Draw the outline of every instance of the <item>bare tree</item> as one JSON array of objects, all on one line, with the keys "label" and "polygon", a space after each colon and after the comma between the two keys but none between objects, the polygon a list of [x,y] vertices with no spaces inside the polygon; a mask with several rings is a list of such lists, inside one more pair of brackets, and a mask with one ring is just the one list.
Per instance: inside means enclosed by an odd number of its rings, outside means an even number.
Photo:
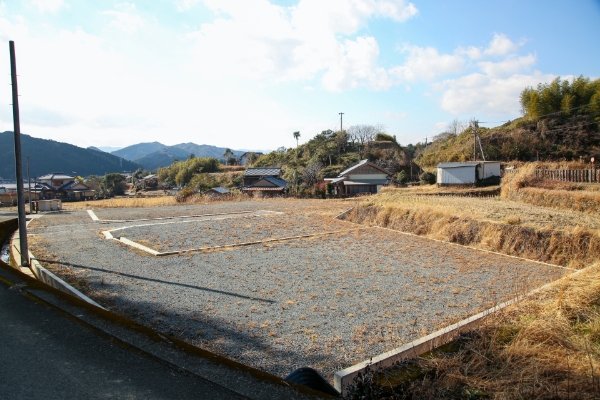
[{"label": "bare tree", "polygon": [[456,118],[451,122],[449,123],[446,129],[446,132],[452,134],[456,136],[460,135],[469,125],[467,121],[461,121]]},{"label": "bare tree", "polygon": [[320,162],[313,162],[315,163],[308,164],[302,173],[302,178],[304,182],[307,186],[311,186],[315,184],[319,179],[321,170],[323,169],[323,164]]},{"label": "bare tree", "polygon": [[359,155],[362,159],[365,145],[374,140],[376,133],[383,133],[385,130],[384,126],[380,124],[376,125],[356,125],[351,127],[348,131],[348,135],[351,141],[358,147]]}]

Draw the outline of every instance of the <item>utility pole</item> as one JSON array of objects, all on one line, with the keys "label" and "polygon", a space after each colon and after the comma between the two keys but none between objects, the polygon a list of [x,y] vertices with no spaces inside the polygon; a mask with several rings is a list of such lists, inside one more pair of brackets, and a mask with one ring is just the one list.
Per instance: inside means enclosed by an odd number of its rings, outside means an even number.
[{"label": "utility pole", "polygon": [[340,132],[344,131],[343,130],[342,119],[343,121],[343,114],[345,113],[341,112],[339,113],[340,117]]},{"label": "utility pole", "polygon": [[29,266],[29,256],[27,239],[26,220],[26,216],[24,200],[23,176],[21,150],[20,131],[20,124],[18,100],[17,74],[14,41],[9,41],[9,45],[11,68],[12,102],[13,110],[14,134],[15,162],[17,186],[18,218],[20,245],[21,265],[25,266]]},{"label": "utility pole", "polygon": [[32,199],[31,192],[31,188],[30,169],[30,160],[28,155],[27,158],[27,166],[28,186],[28,190],[29,210],[31,215],[33,212]]},{"label": "utility pole", "polygon": [[474,160],[472,161],[476,161],[476,148],[477,144],[478,126],[478,120],[472,119],[471,122],[474,132]]}]

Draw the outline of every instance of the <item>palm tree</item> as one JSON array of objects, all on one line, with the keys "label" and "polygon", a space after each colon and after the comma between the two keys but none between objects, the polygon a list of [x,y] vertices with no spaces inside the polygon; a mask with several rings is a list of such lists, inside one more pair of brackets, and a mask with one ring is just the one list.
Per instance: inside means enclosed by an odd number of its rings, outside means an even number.
[{"label": "palm tree", "polygon": [[293,137],[296,139],[297,143],[297,148],[298,146],[298,140],[300,136],[301,136],[299,131],[293,133]]}]

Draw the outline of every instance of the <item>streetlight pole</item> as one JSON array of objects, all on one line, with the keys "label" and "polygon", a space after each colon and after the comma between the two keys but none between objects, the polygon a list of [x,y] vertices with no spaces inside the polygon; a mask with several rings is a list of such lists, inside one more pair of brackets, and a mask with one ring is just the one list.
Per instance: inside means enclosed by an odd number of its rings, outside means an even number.
[{"label": "streetlight pole", "polygon": [[18,98],[16,63],[14,41],[9,41],[9,45],[11,68],[12,100],[13,111],[14,133],[15,162],[17,186],[18,218],[20,245],[21,261],[21,265],[29,266],[29,256],[27,239],[26,218],[24,199],[23,174],[21,150],[20,131],[20,124]]}]

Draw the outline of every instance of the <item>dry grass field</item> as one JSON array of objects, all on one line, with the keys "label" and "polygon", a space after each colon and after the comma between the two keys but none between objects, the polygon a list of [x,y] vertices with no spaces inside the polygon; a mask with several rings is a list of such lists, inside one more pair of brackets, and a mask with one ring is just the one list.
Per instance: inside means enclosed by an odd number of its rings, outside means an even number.
[{"label": "dry grass field", "polygon": [[434,399],[444,398],[547,399],[581,398],[594,399],[600,397],[600,232],[599,193],[595,185],[574,184],[535,179],[533,166],[521,166],[520,170],[503,180],[502,197],[488,198],[425,195],[402,189],[387,189],[380,194],[363,200],[348,216],[349,220],[362,224],[383,226],[433,238],[582,269],[579,273],[562,279],[550,288],[487,318],[481,328],[461,339],[459,350],[413,361],[408,371],[419,371],[408,375],[418,379],[407,379],[407,366],[380,371],[373,379],[383,387],[382,396],[389,398]]}]

